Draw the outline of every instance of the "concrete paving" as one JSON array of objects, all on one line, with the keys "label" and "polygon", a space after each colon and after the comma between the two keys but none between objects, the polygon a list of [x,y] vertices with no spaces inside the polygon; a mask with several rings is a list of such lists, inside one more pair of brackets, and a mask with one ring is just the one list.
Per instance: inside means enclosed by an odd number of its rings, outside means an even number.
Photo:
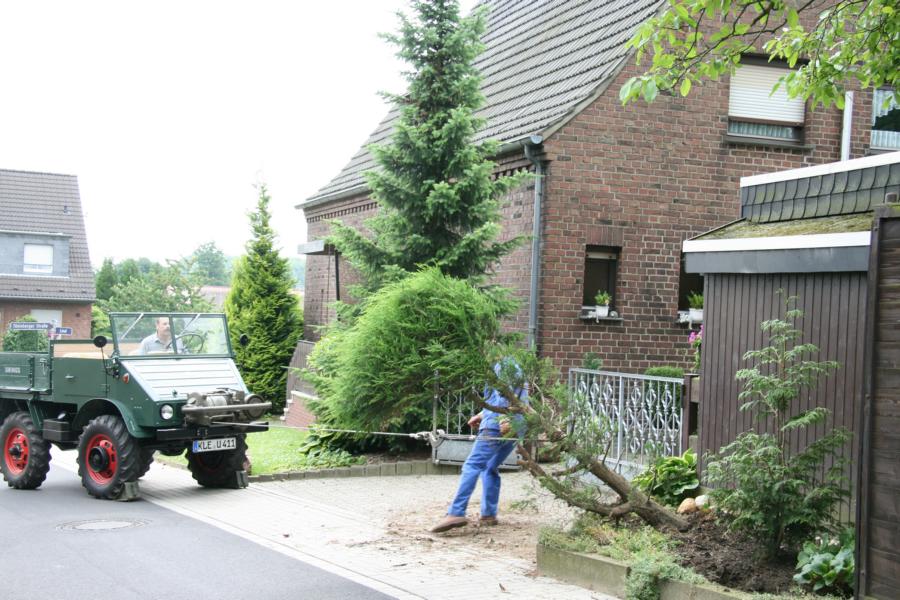
[{"label": "concrete paving", "polygon": [[[490,537],[483,537],[479,545],[471,544],[465,537],[437,536],[427,533],[427,524],[438,518],[455,490],[458,478],[451,475],[423,475],[289,480],[251,483],[246,490],[211,490],[198,487],[186,470],[155,463],[139,485],[142,499],[213,525],[261,545],[395,597],[458,600],[474,600],[515,597],[538,600],[615,600],[608,596],[534,575],[533,561],[489,549]],[[504,475],[503,501],[519,500],[535,501],[529,476],[521,473]],[[75,453],[54,451],[54,464],[75,471]],[[290,585],[292,573],[272,573]],[[407,522],[403,515],[416,515],[414,522]],[[406,527],[398,536],[397,524]]]}]

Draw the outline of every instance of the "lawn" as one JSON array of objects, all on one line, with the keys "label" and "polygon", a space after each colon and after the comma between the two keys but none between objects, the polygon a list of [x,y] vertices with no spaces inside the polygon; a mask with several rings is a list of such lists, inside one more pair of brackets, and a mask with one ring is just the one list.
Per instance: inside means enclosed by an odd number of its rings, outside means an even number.
[{"label": "lawn", "polygon": [[[345,466],[364,462],[363,458],[354,457],[345,452],[320,449],[309,454],[302,453],[300,449],[306,440],[309,432],[278,425],[270,424],[270,431],[247,434],[248,454],[252,463],[252,475],[263,475],[315,469]],[[164,463],[177,466],[186,466],[186,459],[184,455],[173,457],[168,457],[156,452],[155,459]]]}]

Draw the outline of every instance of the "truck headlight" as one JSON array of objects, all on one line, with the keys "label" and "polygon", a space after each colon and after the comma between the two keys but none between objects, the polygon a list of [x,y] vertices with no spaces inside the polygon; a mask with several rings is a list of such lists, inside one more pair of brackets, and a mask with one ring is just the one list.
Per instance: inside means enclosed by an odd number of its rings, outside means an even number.
[{"label": "truck headlight", "polygon": [[163,420],[167,420],[171,419],[174,415],[174,408],[170,404],[165,404],[160,407],[160,415]]}]

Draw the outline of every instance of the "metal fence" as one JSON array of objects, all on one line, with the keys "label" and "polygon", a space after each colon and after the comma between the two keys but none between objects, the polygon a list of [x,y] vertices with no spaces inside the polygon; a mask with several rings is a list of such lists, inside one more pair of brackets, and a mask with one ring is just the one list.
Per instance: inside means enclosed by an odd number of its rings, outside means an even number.
[{"label": "metal fence", "polygon": [[639,375],[583,369],[570,369],[568,385],[573,402],[572,428],[584,429],[591,424],[610,448],[607,461],[620,472],[632,472],[646,465],[658,456],[670,456],[680,454],[683,450],[682,432],[684,383],[682,379]]}]

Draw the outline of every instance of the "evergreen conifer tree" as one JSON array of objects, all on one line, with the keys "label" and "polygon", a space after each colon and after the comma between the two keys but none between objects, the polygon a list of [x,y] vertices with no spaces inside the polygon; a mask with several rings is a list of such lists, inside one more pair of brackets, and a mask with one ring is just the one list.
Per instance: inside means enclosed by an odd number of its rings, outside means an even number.
[{"label": "evergreen conifer tree", "polygon": [[400,14],[400,33],[383,36],[399,48],[397,55],[412,67],[406,74],[409,89],[405,95],[383,94],[400,109],[391,144],[369,148],[381,168],[366,174],[372,197],[379,203],[379,214],[367,222],[371,235],[335,222],[330,241],[363,276],[363,291],[371,291],[424,265],[436,265],[444,274],[465,279],[485,274],[498,259],[510,251],[521,240],[495,241],[499,232],[498,198],[521,181],[524,175],[492,179],[497,143],[490,141],[472,143],[484,120],[474,115],[484,100],[480,90],[480,76],[471,61],[484,49],[479,39],[485,28],[484,11],[476,11],[472,16],[461,19],[457,0],[414,0],[411,4],[416,17],[412,20]]},{"label": "evergreen conifer tree", "polygon": [[118,278],[118,272],[116,266],[111,258],[105,258],[100,269],[96,274],[95,279],[96,292],[98,300],[108,300],[111,296],[113,292],[113,288],[119,283]]},{"label": "evergreen conifer tree", "polygon": [[[287,259],[281,258],[275,246],[275,234],[270,225],[269,196],[265,185],[260,185],[257,209],[249,214],[253,238],[245,245],[246,252],[235,264],[230,293],[224,303],[238,365],[248,389],[273,403],[273,412],[282,412],[285,403],[287,370],[303,325],[297,297],[291,292],[293,281]],[[242,346],[237,342],[241,334],[247,334],[251,340],[247,346]]]}]

